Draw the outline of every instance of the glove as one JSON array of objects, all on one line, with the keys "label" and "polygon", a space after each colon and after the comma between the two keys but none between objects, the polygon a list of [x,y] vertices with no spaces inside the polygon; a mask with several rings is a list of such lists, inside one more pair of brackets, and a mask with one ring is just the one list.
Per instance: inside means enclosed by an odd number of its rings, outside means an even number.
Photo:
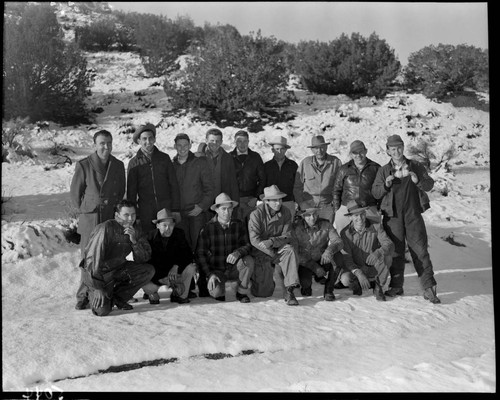
[{"label": "glove", "polygon": [[323,267],[319,266],[317,266],[314,272],[317,277],[320,278],[324,277],[326,274],[326,272]]},{"label": "glove", "polygon": [[209,291],[213,291],[215,288],[218,281],[220,284],[220,279],[215,275],[211,275],[207,283],[207,287]]},{"label": "glove", "polygon": [[368,265],[376,265],[379,261],[380,263],[382,255],[381,253],[379,250],[379,248],[368,255],[365,262]]},{"label": "glove", "polygon": [[370,288],[370,284],[368,280],[362,270],[358,269],[357,269],[353,271],[354,275],[357,277],[361,287],[364,290],[369,290]]}]

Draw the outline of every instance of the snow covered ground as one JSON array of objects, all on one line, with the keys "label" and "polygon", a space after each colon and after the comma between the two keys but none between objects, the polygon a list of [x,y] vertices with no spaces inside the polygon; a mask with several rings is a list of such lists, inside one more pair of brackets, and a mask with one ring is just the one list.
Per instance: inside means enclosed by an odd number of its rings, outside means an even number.
[{"label": "snow covered ground", "polygon": [[[399,94],[366,108],[352,101],[338,102],[313,113],[314,105],[301,104],[293,106],[301,111],[294,120],[268,127],[251,135],[250,146],[267,161],[272,157],[267,141],[276,134],[286,136],[292,147],[286,155],[298,161],[311,153],[307,147],[313,134],[322,133],[330,143],[329,152],[348,162],[348,144],[358,138],[368,146],[368,157],[382,164],[389,160],[384,151],[386,137],[397,132],[404,138],[407,148],[423,139],[429,143],[437,161],[454,145],[455,155],[450,161],[452,174],[442,168],[433,174],[437,188],[430,193],[431,207],[424,215],[430,239],[430,250],[442,305],[434,305],[424,300],[412,263],[406,265],[405,295],[380,304],[370,292],[354,298],[348,289],[336,291],[337,300],[329,304],[322,299],[322,285],[313,283],[313,297],[298,297],[300,307],[287,307],[278,289],[271,298],[253,298],[250,304],[239,304],[231,288],[224,304],[209,298],[197,298],[187,305],[170,304],[168,289],[160,290],[161,305],[150,305],[138,291],[133,311],[113,311],[109,317],[97,318],[88,310],[76,312],[74,295],[79,281],[77,245],[65,241],[62,227],[71,223],[74,213],[69,201],[69,187],[75,165],[46,170],[57,159],[46,151],[56,140],[73,161],[90,154],[93,133],[97,127],[113,132],[113,153],[127,164],[137,147],[131,143],[131,125],[147,122],[158,123],[157,147],[173,156],[173,136],[183,131],[192,137],[194,150],[211,124],[194,122],[188,116],[176,117],[161,115],[168,103],[160,86],[150,86],[158,80],[145,78],[137,57],[130,53],[98,53],[90,60],[100,72],[94,80],[90,106],[103,108],[94,126],[62,127],[52,124],[32,136],[31,145],[37,155],[35,159],[11,154],[10,163],[2,163],[2,195],[12,197],[4,206],[2,225],[2,388],[9,393],[51,390],[55,393],[80,392],[212,391],[221,392],[496,392],[495,348],[491,246],[490,155],[489,113],[430,101],[420,95]],[[232,150],[234,128],[224,128],[224,148]]]}]

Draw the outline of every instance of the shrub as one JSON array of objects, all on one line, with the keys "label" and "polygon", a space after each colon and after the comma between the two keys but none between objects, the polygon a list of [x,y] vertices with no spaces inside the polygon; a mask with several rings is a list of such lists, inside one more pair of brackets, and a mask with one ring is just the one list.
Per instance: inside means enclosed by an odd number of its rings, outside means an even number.
[{"label": "shrub", "polygon": [[211,32],[209,40],[205,36],[205,42],[195,54],[194,60],[175,78],[165,80],[164,88],[174,108],[185,108],[199,111],[205,107],[217,119],[226,118],[232,120],[239,118],[243,110],[254,111],[278,100],[286,87],[288,78],[284,64],[280,55],[282,48],[275,38],[263,38],[260,33],[244,36],[240,36],[238,32],[230,29],[222,29]]},{"label": "shrub", "polygon": [[86,68],[86,60],[74,45],[66,45],[55,14],[49,4],[29,5],[25,7],[20,18],[10,17],[5,18],[4,31],[4,58],[3,69],[4,85],[3,118],[9,119],[28,116],[34,121],[45,119],[69,124],[83,122],[87,122],[85,104],[86,95],[89,84],[89,78]]},{"label": "shrub", "polygon": [[389,47],[385,41],[381,39],[374,33],[367,39],[357,33],[353,33],[350,38],[343,33],[339,38],[328,43],[316,41],[300,42],[297,46],[297,54],[293,57],[296,72],[301,74],[307,89],[314,92],[337,95],[337,94],[379,96],[384,95],[397,76],[401,66],[394,54],[394,50]]},{"label": "shrub", "polygon": [[75,35],[76,41],[81,49],[89,51],[107,51],[111,50],[117,41],[118,37],[114,19],[106,18],[94,22],[87,26],[79,27],[75,28]]},{"label": "shrub", "polygon": [[414,53],[410,54],[407,65],[404,70],[405,85],[409,89],[421,92],[427,96],[442,99],[451,93],[462,92],[466,87],[481,91],[489,91],[489,82],[488,51],[464,44],[456,46],[440,44],[436,46],[428,46]]}]

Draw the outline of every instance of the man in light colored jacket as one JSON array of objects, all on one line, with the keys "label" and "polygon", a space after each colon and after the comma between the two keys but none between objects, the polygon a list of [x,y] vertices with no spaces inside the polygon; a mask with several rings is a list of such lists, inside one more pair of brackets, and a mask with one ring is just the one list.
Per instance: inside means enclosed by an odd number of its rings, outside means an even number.
[{"label": "man in light colored jacket", "polygon": [[297,171],[294,188],[294,194],[295,200],[298,204],[300,209],[315,208],[320,208],[319,216],[333,223],[334,214],[333,201],[333,193],[335,180],[338,172],[342,164],[339,158],[333,155],[327,154],[327,148],[329,144],[322,135],[312,137],[311,146],[307,146],[312,149],[314,155],[304,158],[301,162]]}]

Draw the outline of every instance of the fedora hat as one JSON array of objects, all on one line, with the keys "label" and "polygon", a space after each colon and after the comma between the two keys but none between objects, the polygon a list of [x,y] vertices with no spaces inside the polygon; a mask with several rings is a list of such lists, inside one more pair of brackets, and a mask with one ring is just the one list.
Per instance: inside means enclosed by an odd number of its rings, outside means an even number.
[{"label": "fedora hat", "polygon": [[279,190],[278,186],[274,185],[264,188],[264,193],[259,196],[260,200],[280,199],[286,197],[287,195]]},{"label": "fedora hat", "polygon": [[137,127],[133,135],[133,142],[137,144],[138,144],[138,140],[141,134],[146,131],[151,131],[153,134],[155,138],[156,136],[156,128],[153,124],[149,123],[147,123],[138,127]]},{"label": "fedora hat", "polygon": [[267,143],[270,145],[279,145],[283,146],[287,148],[289,148],[292,147],[287,144],[287,140],[285,137],[281,136],[275,136]]},{"label": "fedora hat", "polygon": [[315,207],[311,207],[313,208],[307,208],[299,212],[301,216],[311,215],[315,213],[317,213],[322,209]]},{"label": "fedora hat", "polygon": [[306,147],[311,148],[319,147],[321,146],[330,144],[330,142],[325,142],[325,139],[323,135],[316,135],[318,136],[313,136],[311,140],[311,145]]},{"label": "fedora hat", "polygon": [[347,205],[348,213],[344,214],[344,216],[349,216],[360,213],[368,209],[370,207],[365,207],[361,205],[355,200],[350,200]]},{"label": "fedora hat", "polygon": [[174,221],[175,222],[177,222],[175,217],[173,213],[171,211],[164,208],[157,213],[157,219],[152,220],[153,223],[156,224],[163,221],[170,219]]},{"label": "fedora hat", "polygon": [[215,202],[216,203],[209,208],[214,211],[215,211],[216,208],[222,204],[231,203],[233,207],[236,207],[239,203],[235,201],[234,201],[225,193],[221,193],[216,197]]}]

